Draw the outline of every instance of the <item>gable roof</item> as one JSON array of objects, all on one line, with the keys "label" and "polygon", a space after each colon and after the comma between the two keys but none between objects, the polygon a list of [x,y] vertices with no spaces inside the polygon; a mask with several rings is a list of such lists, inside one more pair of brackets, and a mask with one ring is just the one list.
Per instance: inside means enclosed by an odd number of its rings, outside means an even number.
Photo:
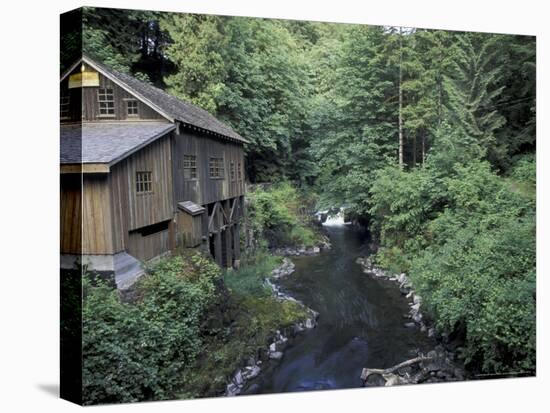
[{"label": "gable roof", "polygon": [[172,122],[176,120],[188,125],[213,133],[222,137],[242,143],[247,143],[249,142],[227,125],[217,119],[207,111],[177,98],[154,86],[139,80],[131,76],[117,71],[103,64],[96,62],[87,56],[83,56],[62,75],[61,81],[65,78],[82,62],[87,64],[130,93],[134,95]]},{"label": "gable roof", "polygon": [[61,141],[60,164],[101,163],[112,165],[129,156],[159,138],[165,135],[176,128],[174,124],[166,122],[125,122],[115,123],[100,122],[94,123],[73,124],[61,126]]}]

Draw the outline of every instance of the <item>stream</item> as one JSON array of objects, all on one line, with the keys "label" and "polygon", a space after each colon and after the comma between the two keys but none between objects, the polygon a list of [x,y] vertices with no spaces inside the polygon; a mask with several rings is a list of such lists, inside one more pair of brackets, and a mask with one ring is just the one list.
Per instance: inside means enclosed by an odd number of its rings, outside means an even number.
[{"label": "stream", "polygon": [[426,351],[434,347],[435,341],[417,328],[406,327],[404,315],[409,309],[407,301],[394,282],[373,278],[363,273],[360,266],[355,262],[356,257],[368,255],[367,235],[364,231],[330,218],[325,225],[331,239],[332,249],[318,255],[292,258],[297,267],[294,273],[278,282],[282,289],[320,314],[316,328],[298,336],[285,351],[282,359],[266,368],[261,375],[250,383],[244,393],[272,393],[329,389],[354,388],[361,386],[360,374],[363,367],[386,368],[415,356],[417,350]]}]

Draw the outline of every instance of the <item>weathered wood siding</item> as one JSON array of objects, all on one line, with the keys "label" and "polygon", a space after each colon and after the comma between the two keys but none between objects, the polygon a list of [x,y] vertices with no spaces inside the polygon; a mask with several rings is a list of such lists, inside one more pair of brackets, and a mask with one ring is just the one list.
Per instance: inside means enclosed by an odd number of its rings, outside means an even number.
[{"label": "weathered wood siding", "polygon": [[108,175],[102,174],[85,174],[83,177],[83,185],[82,208],[83,215],[82,226],[83,233],[82,242],[82,254],[113,254],[112,225],[110,203],[109,179]]},{"label": "weathered wood siding", "polygon": [[[191,201],[202,205],[239,196],[244,194],[244,157],[242,145],[219,139],[206,136],[199,136],[184,129],[181,134],[175,135],[174,144],[174,202]],[[197,179],[193,180],[185,180],[183,173],[183,155],[196,155]],[[224,179],[214,179],[209,177],[209,157],[224,157]],[[231,161],[235,166],[235,179],[231,181]],[[239,181],[238,167],[240,163],[241,178]]]},{"label": "weathered wood siding", "polygon": [[[68,93],[70,97],[70,107],[71,119],[65,121],[77,121],[81,120],[88,121],[120,121],[127,120],[131,121],[142,120],[163,120],[165,118],[145,103],[141,101],[100,73],[99,74],[99,87],[88,87],[68,89],[68,82],[69,76],[60,83],[61,96]],[[114,104],[115,113],[114,116],[107,116],[99,115],[98,88],[109,88],[113,90]],[[138,116],[127,116],[127,99],[138,101]],[[74,70],[79,71],[80,67]]]},{"label": "weathered wood siding", "polygon": [[63,174],[61,178],[61,253],[68,254],[80,254],[101,255],[113,253],[112,223],[111,216],[109,182],[108,176],[104,174]]},{"label": "weathered wood siding", "polygon": [[201,214],[193,216],[183,211],[178,211],[177,218],[178,244],[184,247],[195,247],[201,244],[202,238],[202,233],[203,219],[206,219],[205,214]]},{"label": "weathered wood siding", "polygon": [[169,241],[169,230],[167,229],[148,235],[143,235],[137,232],[133,232],[129,234],[127,252],[131,255],[141,260],[145,261],[158,256],[170,250]]},{"label": "weathered wood siding", "polygon": [[[113,239],[115,253],[130,248],[130,231],[162,222],[172,218],[174,212],[172,190],[171,147],[172,134],[170,133],[134,154],[118,163],[111,168],[111,191],[113,222]],[[152,193],[136,194],[136,175],[137,171],[152,171],[153,189]],[[150,242],[160,245],[164,248],[165,238],[146,236],[151,238]],[[146,259],[141,256],[136,255],[137,258]]]},{"label": "weathered wood siding", "polygon": [[82,205],[81,174],[62,174],[60,177],[60,250],[62,254],[81,254],[82,250]]}]

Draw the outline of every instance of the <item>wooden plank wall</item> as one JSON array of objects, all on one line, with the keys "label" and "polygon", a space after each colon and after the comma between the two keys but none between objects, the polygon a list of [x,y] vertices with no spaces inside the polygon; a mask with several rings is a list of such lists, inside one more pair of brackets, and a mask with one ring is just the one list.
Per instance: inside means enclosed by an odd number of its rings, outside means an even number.
[{"label": "wooden plank wall", "polygon": [[[111,169],[111,191],[113,218],[113,239],[115,253],[127,249],[129,243],[129,231],[172,219],[174,211],[172,191],[171,146],[172,135],[170,133],[148,146],[115,165]],[[136,171],[151,171],[153,180],[153,192],[149,194],[136,194]],[[156,242],[164,243],[164,239],[151,238]],[[143,259],[140,255],[135,257]]]},{"label": "wooden plank wall", "polygon": [[62,174],[61,182],[61,253],[68,254],[83,254],[96,255],[113,254],[113,249],[111,219],[110,196],[108,181],[108,176],[104,174]]},{"label": "wooden plank wall", "polygon": [[60,177],[60,250],[62,254],[81,254],[82,248],[82,207],[81,174],[62,174]]},{"label": "wooden plank wall", "polygon": [[[175,134],[174,145],[174,188],[175,202],[189,201],[202,205],[239,196],[244,194],[244,160],[243,145],[216,138],[201,136],[185,130],[180,135]],[[183,180],[183,155],[195,155],[197,162],[197,172],[198,176],[196,180]],[[209,174],[209,157],[224,157],[224,179],[210,179]],[[235,181],[230,180],[230,166],[232,161],[235,166]],[[241,169],[241,179],[239,182],[237,168],[240,162]]]},{"label": "wooden plank wall", "polygon": [[141,260],[145,261],[156,257],[170,249],[169,242],[169,230],[168,229],[149,235],[144,236],[137,232],[130,233],[128,239],[127,252],[131,255]]},{"label": "wooden plank wall", "polygon": [[83,180],[82,213],[83,213],[82,228],[83,233],[82,240],[82,254],[113,254],[113,248],[112,225],[110,203],[110,193],[108,183],[108,175],[104,174],[84,174]]},{"label": "wooden plank wall", "polygon": [[[138,99],[138,113],[138,117],[127,117],[126,99],[137,99],[137,98],[129,93],[106,77],[99,73],[99,87],[89,87],[68,89],[68,82],[69,76],[60,83],[61,94],[69,92],[70,98],[70,106],[71,118],[69,121],[77,121],[81,120],[88,121],[120,121],[127,120],[131,121],[142,120],[165,120],[165,118],[149,106]],[[115,116],[105,117],[99,117],[98,88],[109,88],[113,89],[114,97]],[[75,71],[81,70],[79,66]]]},{"label": "wooden plank wall", "polygon": [[202,230],[203,214],[193,216],[183,211],[178,211],[177,218],[178,244],[184,247],[195,247],[201,244],[202,238]]}]

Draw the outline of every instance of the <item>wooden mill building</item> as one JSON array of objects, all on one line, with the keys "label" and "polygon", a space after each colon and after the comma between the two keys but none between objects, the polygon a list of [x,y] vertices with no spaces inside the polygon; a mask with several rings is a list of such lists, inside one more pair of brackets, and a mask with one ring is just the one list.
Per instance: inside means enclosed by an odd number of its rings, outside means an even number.
[{"label": "wooden mill building", "polygon": [[68,269],[82,263],[96,272],[114,274],[119,289],[128,286],[143,273],[143,263],[167,253],[177,247],[201,247],[210,252],[219,265],[227,268],[238,265],[240,256],[240,226],[244,211],[245,183],[243,145],[247,142],[239,134],[204,110],[178,99],[151,85],[119,72],[84,56],[62,75],[60,83],[61,149],[60,163],[61,179],[61,267]]}]

